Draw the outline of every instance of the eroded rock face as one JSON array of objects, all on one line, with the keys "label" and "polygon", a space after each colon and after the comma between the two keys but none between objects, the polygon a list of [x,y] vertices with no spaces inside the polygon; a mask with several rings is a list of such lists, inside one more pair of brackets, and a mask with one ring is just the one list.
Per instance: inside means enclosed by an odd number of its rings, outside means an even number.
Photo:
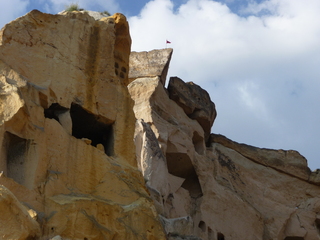
[{"label": "eroded rock face", "polygon": [[[15,235],[11,239],[29,239],[33,237],[44,239],[165,239],[163,229],[147,190],[142,176],[136,166],[135,149],[133,142],[135,123],[133,103],[127,91],[129,58],[131,42],[127,21],[123,15],[119,14],[96,21],[86,13],[74,12],[57,15],[44,14],[38,11],[33,11],[7,25],[2,29],[0,37],[0,99],[0,167],[3,173],[0,177],[0,183],[8,189],[7,196],[14,195],[17,200],[1,201],[3,210],[6,204],[17,205],[14,216],[8,220],[6,214],[0,216],[1,225],[7,221],[10,226],[18,226],[21,222],[25,223],[19,231],[12,227]],[[19,202],[23,202],[38,215],[37,222],[31,220]]]},{"label": "eroded rock face", "polygon": [[[194,214],[198,214],[195,207],[200,204],[203,193],[195,167],[195,162],[198,156],[204,157],[205,149],[204,133],[202,128],[197,121],[190,119],[178,105],[168,97],[159,77],[153,78],[141,78],[137,79],[128,85],[129,92],[135,103],[134,109],[137,120],[137,126],[135,134],[135,140],[137,152],[137,159],[144,176],[151,195],[154,201],[158,212],[163,220],[165,227],[169,231],[168,234],[173,234],[192,235],[194,229],[183,225],[185,223],[192,227]],[[178,229],[175,228],[176,224],[180,226]],[[188,220],[180,220],[185,218]]]},{"label": "eroded rock face", "polygon": [[40,228],[39,223],[32,217],[36,217],[33,211],[28,212],[28,209],[20,203],[16,197],[4,186],[0,185],[0,209],[1,213],[0,222],[0,229],[1,239],[15,239],[19,240],[28,239],[37,239],[40,235]]},{"label": "eroded rock face", "polygon": [[165,86],[166,78],[173,50],[173,49],[169,48],[165,48],[167,49],[154,50],[147,52],[131,52],[130,57],[130,67],[129,78],[130,82],[138,78],[149,77],[153,77],[157,76],[160,77],[161,83]]},{"label": "eroded rock face", "polygon": [[[197,100],[199,95],[204,95],[188,85],[178,78],[171,78],[174,84],[169,85],[168,94],[159,77],[155,76],[151,78],[138,78],[128,85],[129,93],[135,102],[134,110],[137,121],[135,139],[137,159],[158,212],[162,220],[168,239],[203,239],[207,240],[236,239],[268,240],[273,239],[306,239],[311,240],[320,238],[320,189],[318,185],[318,172],[311,173],[307,165],[306,159],[297,152],[280,150],[262,149],[232,141],[221,135],[211,134],[206,143],[206,132],[200,121],[193,120],[190,116],[195,109],[199,109]],[[212,109],[207,97],[203,99],[208,102],[208,109]],[[209,123],[210,115],[206,114]]]},{"label": "eroded rock face", "polygon": [[238,152],[245,157],[251,160],[267,167],[273,168],[291,175],[295,177],[301,178],[303,180],[308,180],[311,172],[307,165],[307,160],[301,155],[297,151],[291,150],[286,151],[284,150],[280,150],[264,149],[251,146],[244,144],[240,144],[233,141],[223,136],[224,135],[210,134],[210,141],[213,143],[218,143],[224,146],[232,149]]},{"label": "eroded rock face", "polygon": [[311,173],[307,166],[305,158],[295,151],[262,149],[235,142],[221,135],[209,134],[216,114],[214,106],[206,92],[195,84],[185,83],[180,78],[173,78],[165,90],[165,80],[172,51],[171,49],[131,54],[129,71],[130,38],[128,25],[124,16],[119,14],[96,21],[86,13],[76,12],[53,15],[33,11],[7,25],[1,30],[0,39],[0,172],[0,236],[5,239],[118,239],[223,240],[232,239],[265,240],[276,239],[295,240],[299,239],[310,240],[320,239],[320,203],[319,170]]},{"label": "eroded rock face", "polygon": [[203,89],[199,86],[190,81],[186,83],[178,77],[171,77],[168,86],[169,97],[177,103],[191,119],[197,120],[202,127],[204,131],[205,135],[205,140],[208,141],[211,132],[211,128],[217,115],[215,104],[211,100],[209,94]]}]

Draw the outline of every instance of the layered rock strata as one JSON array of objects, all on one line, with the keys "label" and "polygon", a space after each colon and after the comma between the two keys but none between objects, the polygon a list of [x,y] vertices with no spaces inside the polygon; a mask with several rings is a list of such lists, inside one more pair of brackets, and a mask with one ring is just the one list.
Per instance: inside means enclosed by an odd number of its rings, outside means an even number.
[{"label": "layered rock strata", "polygon": [[123,15],[117,14],[97,21],[86,13],[76,12],[66,13],[62,15],[48,15],[35,10],[7,25],[0,32],[0,79],[1,83],[0,98],[0,146],[1,150],[0,163],[1,172],[0,181],[0,203],[1,213],[0,239],[165,239],[162,226],[145,186],[143,177],[137,168],[133,141],[135,125],[132,101],[127,90],[131,41],[127,21]]}]

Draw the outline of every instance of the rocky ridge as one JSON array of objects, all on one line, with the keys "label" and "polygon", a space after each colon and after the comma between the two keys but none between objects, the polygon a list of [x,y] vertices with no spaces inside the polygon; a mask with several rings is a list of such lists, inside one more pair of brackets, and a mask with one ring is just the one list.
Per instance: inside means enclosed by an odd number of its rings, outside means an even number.
[{"label": "rocky ridge", "polygon": [[217,115],[214,104],[205,90],[194,83],[186,83],[177,77],[171,77],[166,89],[166,78],[173,49],[154,50],[149,52],[130,52],[131,42],[128,23],[123,15],[117,14],[110,17],[95,19],[85,12],[71,12],[54,15],[33,11],[7,25],[0,32],[0,171],[0,239],[186,239],[201,240],[258,239],[311,240],[320,239],[320,174],[309,170],[306,159],[295,151],[264,149],[237,143],[223,136],[211,133],[211,127]]},{"label": "rocky ridge", "polygon": [[[135,115],[138,120],[135,136],[136,153],[139,166],[145,178],[146,183],[162,221],[169,239],[207,239],[211,240],[232,239],[283,239],[287,240],[304,239],[319,239],[319,225],[320,195],[319,183],[316,179],[317,173],[312,173],[308,167],[306,159],[296,151],[264,149],[237,143],[221,135],[211,134],[206,138],[208,126],[210,130],[216,114],[214,106],[206,92],[194,83],[187,83],[176,77],[171,77],[168,86],[168,90],[165,89],[158,75],[151,78],[142,77],[135,80],[128,85],[129,92],[135,102],[134,109]],[[202,121],[197,120],[192,113],[194,108],[201,113]],[[130,67],[135,63],[130,61]],[[207,125],[201,124],[204,120]]]}]

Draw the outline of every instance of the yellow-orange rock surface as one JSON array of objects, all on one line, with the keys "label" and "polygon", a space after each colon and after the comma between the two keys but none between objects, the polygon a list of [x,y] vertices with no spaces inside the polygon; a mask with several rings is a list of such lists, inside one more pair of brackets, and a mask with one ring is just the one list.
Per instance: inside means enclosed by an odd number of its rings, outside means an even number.
[{"label": "yellow-orange rock surface", "polygon": [[[295,151],[263,149],[234,142],[221,135],[211,134],[205,145],[206,135],[200,121],[195,121],[186,107],[192,107],[192,100],[198,104],[197,109],[206,109],[209,101],[207,94],[187,94],[184,88],[177,88],[181,92],[178,100],[165,89],[159,76],[138,78],[129,84],[128,88],[132,98],[135,102],[134,111],[137,119],[135,137],[137,159],[158,212],[162,220],[168,239],[211,240],[311,240],[320,239],[320,199],[319,176],[318,172],[311,173],[305,158]],[[196,99],[184,99],[185,95]]]},{"label": "yellow-orange rock surface", "polygon": [[16,239],[65,240],[69,239],[94,240],[106,239],[199,240],[320,240],[320,171],[311,172],[304,157],[295,151],[264,149],[237,143],[221,135],[209,133],[216,115],[215,107],[208,94],[196,84],[185,84],[181,79],[173,78],[170,89],[165,88],[166,76],[173,49],[155,50],[150,52],[130,53],[131,42],[128,23],[122,13],[96,20],[86,12],[64,12],[58,15],[45,14],[35,10],[5,26],[0,33],[0,239]]},{"label": "yellow-orange rock surface", "polygon": [[24,239],[28,239],[36,238],[40,236],[40,228],[39,224],[33,217],[35,216],[33,211],[28,212],[28,209],[20,203],[16,197],[4,186],[0,185],[0,210],[1,214],[0,221],[0,239],[18,239],[16,240]]},{"label": "yellow-orange rock surface", "polygon": [[[0,216],[1,228],[5,222],[8,226],[0,229],[1,239],[62,239],[166,239],[153,203],[145,186],[143,177],[137,167],[133,140],[135,125],[132,101],[127,91],[129,58],[131,42],[128,25],[124,15],[118,14],[97,21],[86,13],[72,12],[56,15],[45,14],[35,10],[8,24],[1,30],[0,38],[0,166],[2,173],[0,177],[1,195],[1,212]],[[32,219],[28,214],[28,209],[36,219]],[[10,211],[14,214],[9,217]]]}]

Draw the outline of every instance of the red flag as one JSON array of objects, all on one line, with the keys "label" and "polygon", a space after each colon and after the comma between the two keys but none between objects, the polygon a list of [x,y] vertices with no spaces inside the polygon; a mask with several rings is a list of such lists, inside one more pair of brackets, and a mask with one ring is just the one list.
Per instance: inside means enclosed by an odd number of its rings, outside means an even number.
[{"label": "red flag", "polygon": [[166,43],[168,44],[172,43],[170,41],[166,40]]}]

